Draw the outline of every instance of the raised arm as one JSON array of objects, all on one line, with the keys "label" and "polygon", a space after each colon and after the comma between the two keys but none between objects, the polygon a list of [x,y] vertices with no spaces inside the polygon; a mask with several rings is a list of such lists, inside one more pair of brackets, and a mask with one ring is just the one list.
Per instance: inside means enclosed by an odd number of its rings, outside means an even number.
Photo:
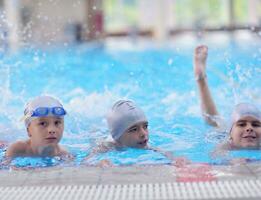
[{"label": "raised arm", "polygon": [[204,118],[209,125],[217,126],[217,124],[215,120],[214,121],[214,116],[217,116],[218,114],[216,107],[211,95],[208,85],[206,74],[206,62],[208,54],[208,47],[204,45],[202,45],[195,48],[194,57],[194,70],[195,80],[196,80],[199,91],[200,100],[202,113]]}]

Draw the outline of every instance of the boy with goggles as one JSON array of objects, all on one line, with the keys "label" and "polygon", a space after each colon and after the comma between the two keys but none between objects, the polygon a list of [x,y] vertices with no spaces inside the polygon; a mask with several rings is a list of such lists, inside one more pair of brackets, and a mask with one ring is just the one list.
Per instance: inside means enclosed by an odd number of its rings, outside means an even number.
[{"label": "boy with goggles", "polygon": [[[251,103],[240,103],[235,106],[231,115],[229,126],[227,127],[227,131],[229,134],[229,140],[220,146],[222,150],[243,149],[260,149],[261,135],[261,112],[256,106]],[[208,51],[208,47],[203,45],[196,47],[194,55],[194,72],[197,83],[199,90],[200,95],[201,107],[205,120],[210,124],[216,126],[220,126],[217,120],[218,113],[209,89],[205,70],[206,66],[206,62]]]},{"label": "boy with goggles", "polygon": [[63,134],[64,128],[64,117],[66,113],[61,103],[56,99],[52,97],[48,96],[39,96],[34,99],[27,104],[24,113],[23,120],[25,124],[29,138],[28,140],[22,141],[18,141],[14,143],[7,149],[6,156],[10,158],[21,156],[56,156],[69,155],[59,144]]}]

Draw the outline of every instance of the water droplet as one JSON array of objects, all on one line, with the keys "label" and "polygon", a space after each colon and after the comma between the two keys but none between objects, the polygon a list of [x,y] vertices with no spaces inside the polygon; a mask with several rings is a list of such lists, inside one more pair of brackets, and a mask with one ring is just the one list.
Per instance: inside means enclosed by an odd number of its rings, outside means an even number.
[{"label": "water droplet", "polygon": [[34,56],[33,60],[36,62],[40,61],[39,60],[39,57],[38,56]]},{"label": "water droplet", "polygon": [[172,65],[173,63],[173,59],[170,58],[168,61],[168,65]]}]

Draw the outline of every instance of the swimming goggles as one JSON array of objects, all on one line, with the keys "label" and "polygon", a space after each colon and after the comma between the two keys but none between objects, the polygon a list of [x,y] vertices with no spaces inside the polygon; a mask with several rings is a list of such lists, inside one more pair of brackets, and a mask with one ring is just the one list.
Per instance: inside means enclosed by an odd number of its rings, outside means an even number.
[{"label": "swimming goggles", "polygon": [[31,117],[38,117],[49,116],[47,115],[51,114],[55,116],[62,116],[66,115],[66,112],[63,107],[40,107],[38,108],[33,111],[32,112]]}]

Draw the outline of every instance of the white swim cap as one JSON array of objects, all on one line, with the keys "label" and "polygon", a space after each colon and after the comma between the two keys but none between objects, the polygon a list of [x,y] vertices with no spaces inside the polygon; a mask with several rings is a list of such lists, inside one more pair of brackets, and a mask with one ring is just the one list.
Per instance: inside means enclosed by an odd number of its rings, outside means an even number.
[{"label": "white swim cap", "polygon": [[139,122],[144,122],[148,121],[142,109],[138,107],[132,101],[128,100],[118,100],[113,106],[110,112],[108,113],[107,117],[107,121],[111,135],[114,140],[118,140],[128,128]]},{"label": "white swim cap", "polygon": [[243,117],[250,116],[255,118],[261,121],[261,113],[259,109],[254,105],[250,103],[241,103],[236,105],[231,115],[230,124],[230,131],[231,131],[233,124],[237,122],[237,121]]},{"label": "white swim cap", "polygon": [[[24,117],[22,118],[24,121],[26,128],[28,127],[33,120],[37,118],[38,117],[32,116],[32,115],[34,111],[38,108],[44,107],[48,108],[59,107],[63,108],[63,106],[58,100],[53,97],[49,96],[39,96],[37,97],[26,104],[24,112]],[[52,115],[52,113],[49,114]]]}]

